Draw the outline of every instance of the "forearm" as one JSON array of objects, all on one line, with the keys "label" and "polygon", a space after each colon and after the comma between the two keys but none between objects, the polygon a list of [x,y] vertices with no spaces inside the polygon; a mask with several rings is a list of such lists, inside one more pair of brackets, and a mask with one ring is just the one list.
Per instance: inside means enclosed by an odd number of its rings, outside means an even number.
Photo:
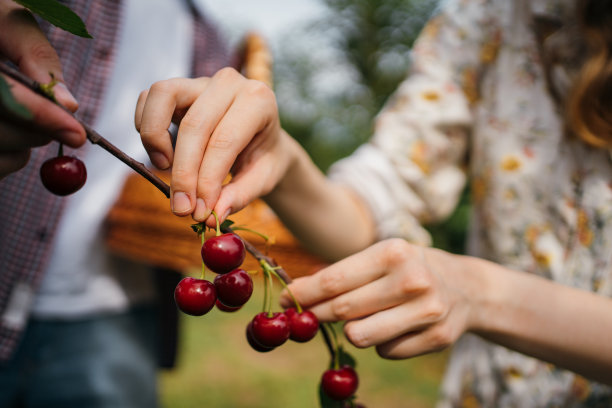
[{"label": "forearm", "polygon": [[477,274],[481,284],[472,286],[471,294],[475,302],[471,331],[491,341],[523,353],[568,369],[600,382],[612,384],[612,344],[609,339],[612,335],[612,300],[608,298],[553,282],[530,274],[514,271],[486,261],[466,257],[471,281]]},{"label": "forearm", "polygon": [[282,221],[309,250],[329,260],[336,260],[363,249],[375,241],[375,229],[371,215],[359,198],[347,189],[329,181],[321,171],[316,167],[307,154],[292,138],[289,142],[291,159],[287,171],[274,190],[263,198],[272,207]]}]

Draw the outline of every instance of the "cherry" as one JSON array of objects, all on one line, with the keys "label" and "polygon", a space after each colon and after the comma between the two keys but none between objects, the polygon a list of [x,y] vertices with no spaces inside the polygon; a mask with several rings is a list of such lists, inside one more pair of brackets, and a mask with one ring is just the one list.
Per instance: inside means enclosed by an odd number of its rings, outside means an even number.
[{"label": "cherry", "polygon": [[284,343],[289,337],[290,333],[290,329],[287,316],[283,313],[274,313],[270,316],[265,311],[256,315],[252,321],[252,332],[254,340],[261,345],[267,347],[277,347]]},{"label": "cherry", "polygon": [[218,309],[224,312],[234,312],[240,309],[241,309],[242,306],[233,307],[227,306],[222,303],[217,299],[215,304]]},{"label": "cherry", "polygon": [[222,274],[226,273],[240,266],[244,260],[246,253],[243,241],[236,234],[230,233],[226,233],[221,235],[210,238],[203,243],[201,250],[201,254],[203,261],[208,268],[217,273]]},{"label": "cherry", "polygon": [[225,305],[231,307],[237,307],[241,306],[247,302],[253,293],[253,282],[249,274],[242,269],[237,268],[226,274],[215,276],[214,283],[218,300]]},{"label": "cherry", "polygon": [[256,341],[254,337],[252,327],[253,327],[253,323],[251,320],[247,326],[246,333],[246,337],[249,344],[253,349],[259,352],[267,352],[271,351],[276,347],[267,347],[260,344]]},{"label": "cherry", "polygon": [[323,373],[321,381],[321,386],[326,395],[333,399],[341,401],[351,397],[357,389],[359,383],[357,374],[353,367],[345,365],[338,369],[329,369]]},{"label": "cherry", "polygon": [[214,284],[207,280],[190,277],[184,277],[177,285],[175,289],[174,296],[177,307],[183,312],[190,315],[197,316],[205,314],[212,309],[216,302],[216,293]]},{"label": "cherry", "polygon": [[284,312],[288,317],[290,328],[290,339],[297,342],[306,342],[314,338],[318,331],[319,325],[317,317],[309,310],[305,310],[300,313],[297,312],[296,308],[291,307]]},{"label": "cherry", "polygon": [[43,163],[40,169],[40,174],[41,180],[46,189],[55,194],[61,196],[65,196],[73,193],[79,190],[85,183],[87,176],[86,168],[83,162],[79,159],[73,156],[58,156],[47,160]]}]

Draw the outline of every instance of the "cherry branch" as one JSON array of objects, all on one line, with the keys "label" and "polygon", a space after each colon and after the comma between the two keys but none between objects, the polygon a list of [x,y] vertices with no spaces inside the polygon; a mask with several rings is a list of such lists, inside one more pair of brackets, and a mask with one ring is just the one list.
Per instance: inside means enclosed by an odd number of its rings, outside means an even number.
[{"label": "cherry branch", "polygon": [[[282,280],[287,284],[291,283],[292,279],[284,269],[279,265],[278,265],[274,259],[264,254],[260,251],[252,244],[246,240],[242,239],[246,250],[258,261],[264,261],[268,263]],[[319,324],[319,328],[321,332],[333,362],[336,353],[327,329],[323,324]],[[234,230],[228,226],[221,226],[220,230],[225,233],[234,233]]]},{"label": "cherry branch", "polygon": [[[56,101],[52,94],[46,91],[43,85],[13,68],[4,61],[0,61],[0,72],[15,80],[37,94],[54,103],[74,118],[85,129],[88,140],[92,143],[101,147],[127,165],[150,182],[169,199],[171,187],[145,167],[143,163],[137,161],[125,153],[102,136],[89,125],[76,117],[68,110]],[[275,271],[283,281],[287,284],[291,283],[291,278],[284,269],[277,264],[273,259],[263,254],[253,245],[244,239],[243,240],[246,250],[259,261],[265,260],[270,265],[275,268]],[[325,326],[320,323],[319,327],[332,359],[335,357],[335,351],[328,332]],[[222,232],[234,232],[230,227],[221,227]]]},{"label": "cherry branch", "polygon": [[56,101],[52,95],[44,90],[43,84],[30,78],[17,70],[13,68],[4,61],[0,61],[0,72],[5,74],[39,95],[54,103],[76,119],[86,132],[87,138],[92,144],[98,145],[130,167],[145,178],[164,194],[168,199],[170,196],[170,187],[162,180],[146,168],[144,164],[132,158],[103,137],[89,125],[77,118],[68,110]]}]

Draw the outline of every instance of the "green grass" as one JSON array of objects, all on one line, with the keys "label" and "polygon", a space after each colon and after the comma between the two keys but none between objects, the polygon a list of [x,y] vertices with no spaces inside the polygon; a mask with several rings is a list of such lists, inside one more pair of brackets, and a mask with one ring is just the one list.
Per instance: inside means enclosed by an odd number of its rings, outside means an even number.
[{"label": "green grass", "polygon": [[[245,327],[252,317],[261,310],[262,293],[258,284],[253,297],[239,312],[225,313],[215,310],[202,317],[183,316],[181,322],[181,342],[178,365],[174,370],[163,372],[160,376],[160,383],[162,407],[169,408],[313,408],[318,407],[317,390],[319,380],[328,363],[328,352],[320,335],[309,343],[301,344],[290,342],[268,353],[259,353],[251,349],[245,338]],[[346,343],[347,349],[357,359],[360,384],[357,395],[369,408],[386,407],[400,407],[423,408],[433,406],[446,359],[446,354],[437,354],[399,361],[382,360],[373,349],[357,349]]]}]

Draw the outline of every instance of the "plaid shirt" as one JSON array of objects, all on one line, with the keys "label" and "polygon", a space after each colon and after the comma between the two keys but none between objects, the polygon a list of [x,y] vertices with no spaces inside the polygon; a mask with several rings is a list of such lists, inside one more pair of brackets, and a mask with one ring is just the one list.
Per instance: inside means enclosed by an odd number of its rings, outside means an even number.
[{"label": "plaid shirt", "polygon": [[[31,297],[36,291],[48,262],[56,230],[62,213],[64,200],[48,192],[40,183],[39,168],[43,162],[56,154],[57,145],[53,144],[33,150],[27,167],[0,181],[0,282],[0,361],[8,359],[19,340],[23,327],[8,317],[7,308],[18,308],[29,307]],[[56,49],[62,61],[66,83],[79,102],[78,117],[87,123],[93,123],[103,98],[107,80],[113,68],[115,44],[121,18],[121,0],[94,1],[90,0],[70,0],[65,3],[83,19],[94,39],[79,38],[42,21],[41,26]],[[193,76],[208,76],[230,63],[229,55],[213,27],[189,1],[189,6],[194,18],[194,44],[192,70]]]}]

